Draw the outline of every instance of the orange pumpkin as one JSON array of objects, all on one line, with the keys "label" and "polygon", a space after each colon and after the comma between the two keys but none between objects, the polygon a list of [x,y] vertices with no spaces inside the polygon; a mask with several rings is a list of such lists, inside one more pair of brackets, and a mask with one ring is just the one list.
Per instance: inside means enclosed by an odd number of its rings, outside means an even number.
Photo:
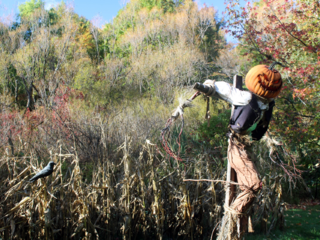
[{"label": "orange pumpkin", "polygon": [[282,85],[282,80],[281,75],[277,70],[273,69],[276,64],[281,64],[277,62],[275,62],[269,67],[266,65],[258,65],[249,70],[249,71],[246,76],[245,81],[246,87],[253,93],[259,96],[266,98],[274,98],[279,95]]}]

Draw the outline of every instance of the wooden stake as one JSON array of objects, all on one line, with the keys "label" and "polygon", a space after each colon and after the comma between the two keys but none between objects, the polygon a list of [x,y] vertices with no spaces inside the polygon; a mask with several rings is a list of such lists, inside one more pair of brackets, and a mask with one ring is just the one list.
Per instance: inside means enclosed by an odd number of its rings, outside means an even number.
[{"label": "wooden stake", "polygon": [[[225,198],[225,202],[227,205],[229,207],[235,196],[236,189],[236,185],[231,184],[227,184],[226,194]],[[229,161],[228,160],[227,175],[227,182],[234,181],[232,182],[237,182],[237,179],[235,170],[231,168]],[[233,82],[233,86],[241,90],[242,90],[242,76],[236,75],[235,74]],[[232,115],[234,110],[234,106],[232,106],[231,117]]]},{"label": "wooden stake", "polygon": [[[225,198],[225,204],[229,207],[234,199],[235,198],[236,190],[236,185],[232,184],[227,184],[227,186]],[[228,160],[227,173],[227,182],[233,181],[231,182],[237,182],[237,178],[235,170],[232,168],[229,162],[229,158]],[[233,85],[234,87],[239,89],[242,90],[242,76],[235,75],[233,81]],[[236,225],[238,234],[240,234],[240,231],[242,231],[243,227],[239,218]],[[234,105],[233,104],[230,118],[232,117],[234,109]]]}]

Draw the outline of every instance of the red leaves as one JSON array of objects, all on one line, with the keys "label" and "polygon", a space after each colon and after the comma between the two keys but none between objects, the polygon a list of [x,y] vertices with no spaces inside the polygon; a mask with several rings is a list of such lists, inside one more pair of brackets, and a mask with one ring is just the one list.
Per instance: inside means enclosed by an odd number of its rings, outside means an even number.
[{"label": "red leaves", "polygon": [[295,99],[295,97],[301,97],[299,98],[304,99],[306,95],[311,93],[311,89],[307,88],[303,88],[305,89],[293,89],[293,99]]},{"label": "red leaves", "polygon": [[[308,5],[304,4],[301,0],[294,1],[284,0],[274,0],[270,1],[266,0],[255,6],[251,6],[247,4],[245,8],[236,8],[234,4],[236,0],[230,0],[229,3],[230,8],[226,10],[230,15],[229,22],[226,27],[226,30],[234,31],[233,34],[237,37],[241,38],[241,44],[239,48],[249,63],[256,64],[257,59],[263,59],[261,63],[265,63],[269,64],[271,60],[277,60],[288,67],[276,67],[281,73],[286,84],[282,89],[280,96],[281,102],[277,111],[276,115],[279,119],[275,123],[274,131],[285,139],[286,143],[290,146],[295,143],[299,142],[302,144],[309,139],[313,139],[319,136],[320,129],[313,126],[314,119],[319,113],[318,107],[320,102],[320,98],[318,93],[320,89],[319,81],[320,77],[320,45],[319,34],[316,29],[319,21],[310,15],[313,11],[312,4]],[[243,28],[242,32],[234,30],[234,27],[242,21]],[[280,107],[283,108],[283,112],[279,111]],[[298,120],[297,116],[304,116]],[[283,124],[284,120],[286,120],[286,125]]]},{"label": "red leaves", "polygon": [[[236,8],[238,3],[233,0],[229,0],[226,11],[230,15],[229,22],[226,27],[231,30],[239,25],[239,23],[244,24],[243,32],[233,32],[234,36],[242,39],[243,45],[255,50],[259,49],[259,52],[266,53],[273,56],[273,58],[283,62],[285,62],[293,56],[299,56],[294,52],[303,50],[307,52],[314,53],[320,48],[320,41],[317,46],[313,45],[318,41],[309,41],[310,31],[314,31],[314,26],[309,26],[305,11],[310,9],[310,6],[303,4],[299,1],[294,3],[290,1],[271,0],[273,1],[264,0],[264,5],[256,6],[252,7],[248,2],[245,7]],[[316,36],[311,39],[318,39]],[[260,37],[261,34],[263,38]]]},{"label": "red leaves", "polygon": [[316,49],[312,46],[306,46],[304,49],[305,51],[310,52],[316,52]]},{"label": "red leaves", "polygon": [[8,136],[9,136],[12,138],[13,138],[18,135],[21,131],[21,126],[19,114],[17,111],[8,112],[4,111],[3,110],[0,114],[1,130],[2,134],[1,135],[1,141],[4,141],[0,144],[2,145],[6,145]]}]

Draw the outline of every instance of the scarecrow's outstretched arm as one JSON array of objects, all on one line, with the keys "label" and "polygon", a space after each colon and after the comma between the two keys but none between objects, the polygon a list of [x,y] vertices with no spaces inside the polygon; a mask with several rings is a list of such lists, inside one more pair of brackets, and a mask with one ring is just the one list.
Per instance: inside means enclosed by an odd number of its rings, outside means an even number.
[{"label": "scarecrow's outstretched arm", "polygon": [[171,117],[174,121],[175,120],[180,116],[182,116],[184,112],[184,108],[191,106],[191,104],[192,100],[193,100],[202,93],[206,94],[208,96],[212,96],[215,92],[214,81],[210,80],[210,82],[207,80],[204,84],[197,82],[194,86],[193,88],[198,91],[191,97],[192,98],[186,100],[180,105],[177,108],[173,113]]},{"label": "scarecrow's outstretched arm", "polygon": [[[179,161],[184,161],[180,157],[179,155],[181,143],[180,145],[180,137],[182,133],[184,125],[184,117],[183,119],[184,108],[191,106],[191,102],[198,96],[201,95],[201,91],[197,91],[197,92],[193,94],[191,98],[186,100],[181,104],[180,104],[167,121],[164,129],[162,129],[161,134],[161,139],[162,145],[165,150],[170,156]],[[177,141],[177,142],[179,146],[178,154],[175,154],[168,143],[167,137],[168,138],[170,134],[170,127],[173,123],[180,115],[182,121],[181,128]]]},{"label": "scarecrow's outstretched arm", "polygon": [[[168,154],[172,157],[177,160],[181,161],[183,160],[179,157],[180,147],[180,136],[182,132],[184,124],[184,120],[183,116],[184,112],[184,108],[191,106],[191,102],[198,96],[202,93],[206,94],[208,96],[212,96],[207,94],[214,94],[214,85],[213,87],[199,83],[197,83],[194,87],[197,91],[191,98],[186,100],[176,108],[176,110],[172,113],[171,117],[167,120],[165,127],[161,132],[161,140],[163,147]],[[170,134],[170,127],[173,123],[180,115],[182,121],[181,128],[177,142],[179,146],[178,154],[175,154],[168,143],[167,139]]]},{"label": "scarecrow's outstretched arm", "polygon": [[191,103],[195,98],[201,94],[201,91],[197,91],[191,98],[184,101],[183,103],[179,105],[173,113],[171,117],[172,120],[176,120],[179,116],[182,116],[184,112],[184,108],[192,106],[192,103]]},{"label": "scarecrow's outstretched arm", "polygon": [[205,85],[201,83],[197,82],[197,84],[196,82],[193,88],[198,91],[207,95],[210,96],[213,94],[214,94],[214,86]]},{"label": "scarecrow's outstretched arm", "polygon": [[[197,82],[193,89],[195,89],[202,92],[206,95],[210,97],[216,98],[216,97],[236,106],[242,106],[246,105],[251,101],[252,95],[249,91],[239,89],[234,87],[229,83],[224,81],[216,81],[208,79],[202,84]],[[210,89],[209,91],[206,89]],[[207,91],[209,92],[204,92]]]}]

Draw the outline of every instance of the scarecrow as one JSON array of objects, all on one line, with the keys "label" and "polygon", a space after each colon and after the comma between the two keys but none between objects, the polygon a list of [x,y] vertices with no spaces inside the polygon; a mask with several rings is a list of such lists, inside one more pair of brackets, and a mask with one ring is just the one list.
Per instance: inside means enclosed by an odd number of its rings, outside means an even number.
[{"label": "scarecrow", "polygon": [[[228,83],[223,81],[206,80],[204,83],[206,89],[205,94],[210,97],[219,98],[233,105],[234,109],[229,124],[229,129],[227,134],[229,143],[227,155],[229,163],[236,173],[239,187],[242,192],[238,195],[229,208],[224,210],[231,212],[231,214],[225,214],[220,228],[219,239],[226,239],[232,230],[230,225],[230,221],[236,222],[240,219],[244,225],[246,222],[244,216],[254,200],[256,194],[262,187],[262,183],[254,163],[251,148],[253,142],[260,140],[267,131],[275,103],[274,99],[279,95],[282,85],[282,81],[280,73],[274,69],[274,65],[281,63],[275,62],[269,67],[265,65],[258,65],[252,68],[247,74],[245,80],[245,84],[249,91],[239,90]],[[183,118],[183,109],[200,93],[198,92],[178,108],[171,117],[171,122],[175,120],[179,115]],[[240,239],[243,233],[239,233],[239,225],[238,227],[237,234],[233,233],[231,239]],[[166,126],[170,126],[170,118]],[[200,92],[201,88],[194,87]],[[171,156],[175,156],[171,150]],[[227,217],[232,216],[233,220]],[[169,149],[164,143],[164,147]]]},{"label": "scarecrow", "polygon": [[[262,188],[262,183],[254,163],[251,148],[252,143],[261,139],[267,131],[275,103],[274,99],[279,95],[282,85],[281,74],[273,67],[279,63],[275,62],[269,67],[265,65],[258,65],[252,68],[247,74],[245,80],[245,84],[249,91],[243,91],[236,88],[225,82],[216,82],[212,80],[206,80],[203,84],[209,86],[210,89],[206,96],[215,96],[228,102],[234,106],[234,110],[229,123],[229,130],[227,134],[229,143],[227,155],[229,163],[236,172],[240,190],[242,191],[233,202],[228,210],[237,218],[245,215],[252,203],[258,190]],[[232,219],[227,220],[226,214],[222,223],[219,239],[225,239],[223,231],[224,224]],[[246,224],[246,218],[242,217],[242,224]]]}]

